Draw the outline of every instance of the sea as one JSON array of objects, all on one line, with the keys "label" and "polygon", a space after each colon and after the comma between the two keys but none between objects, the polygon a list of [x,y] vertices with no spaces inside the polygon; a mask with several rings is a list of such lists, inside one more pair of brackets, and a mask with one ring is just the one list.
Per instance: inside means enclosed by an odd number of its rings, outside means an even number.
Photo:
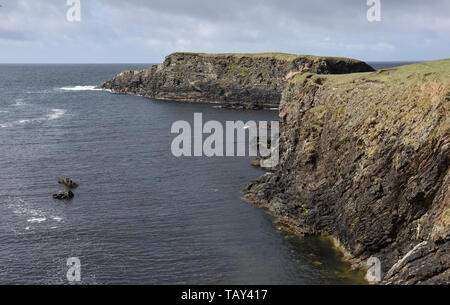
[{"label": "sea", "polygon": [[[266,173],[250,165],[251,157],[175,157],[170,150],[175,135],[170,130],[175,121],[193,122],[194,113],[203,113],[203,121],[275,121],[279,112],[275,110],[252,111],[223,109],[212,104],[164,101],[129,95],[116,95],[107,91],[95,89],[96,85],[122,71],[145,69],[149,64],[32,64],[1,64],[0,69],[0,284],[256,284],[365,284],[364,274],[351,268],[328,239],[316,237],[300,237],[286,231],[265,211],[243,200],[241,191],[249,181]],[[51,195],[65,190],[57,181],[62,177],[69,177],[80,185],[74,190],[75,198],[69,201],[57,201]],[[73,257],[80,263],[75,266],[80,278],[73,280]],[[376,68],[395,66],[391,63],[373,63]]]}]

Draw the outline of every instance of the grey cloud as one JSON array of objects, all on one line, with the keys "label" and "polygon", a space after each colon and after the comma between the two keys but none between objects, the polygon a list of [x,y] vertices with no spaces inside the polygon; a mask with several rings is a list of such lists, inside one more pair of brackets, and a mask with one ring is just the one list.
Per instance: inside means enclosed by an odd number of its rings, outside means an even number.
[{"label": "grey cloud", "polygon": [[[165,54],[176,51],[227,52],[248,52],[277,51],[355,57],[367,60],[431,59],[447,56],[450,46],[450,19],[448,15],[450,1],[438,0],[432,2],[415,0],[405,1],[382,0],[382,22],[369,23],[366,18],[367,7],[366,0],[315,1],[299,0],[231,0],[227,1],[205,0],[188,1],[184,0],[82,0],[82,23],[69,23],[65,18],[67,8],[65,0],[38,1],[34,0],[4,0],[4,7],[0,9],[0,37],[27,41],[37,61],[45,61],[49,58],[56,58],[60,61],[73,60],[77,55],[80,62],[105,61],[152,62],[161,61]],[[2,43],[0,50],[0,58],[12,57],[18,45]],[[43,50],[42,45],[52,46],[52,50]]]},{"label": "grey cloud", "polygon": [[31,37],[27,37],[27,35],[25,33],[18,31],[11,30],[5,29],[0,28],[0,39],[5,40],[11,40],[22,41],[33,40],[33,38]]}]

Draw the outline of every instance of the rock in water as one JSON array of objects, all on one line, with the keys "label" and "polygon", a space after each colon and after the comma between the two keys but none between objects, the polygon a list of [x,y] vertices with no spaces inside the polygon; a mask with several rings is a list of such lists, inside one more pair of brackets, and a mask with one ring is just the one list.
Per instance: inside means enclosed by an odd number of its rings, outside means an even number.
[{"label": "rock in water", "polygon": [[[364,73],[341,75],[296,75],[284,90],[280,108],[280,163],[276,171],[250,183],[244,191],[246,198],[266,208],[291,224],[297,232],[330,235],[345,251],[354,264],[363,268],[370,257],[379,258],[383,284],[450,284],[450,175],[449,171],[450,157],[450,59],[436,61]],[[301,213],[300,202],[307,205],[308,213]]]},{"label": "rock in water", "polygon": [[54,194],[52,195],[54,199],[63,200],[68,200],[74,198],[74,193],[70,190],[66,190],[63,192],[58,194]]},{"label": "rock in water", "polygon": [[78,187],[78,184],[74,182],[69,178],[63,177],[65,178],[59,179],[58,183],[61,184],[62,184],[70,188],[74,188]]},{"label": "rock in water", "polygon": [[251,165],[255,167],[260,167],[260,158],[255,158],[251,160]]},{"label": "rock in water", "polygon": [[174,53],[166,57],[162,64],[152,66],[142,71],[124,71],[112,79],[102,83],[98,88],[109,89],[116,93],[125,94],[137,94],[151,98],[184,101],[223,102],[231,105],[223,108],[244,109],[257,109],[273,107],[277,107],[280,101],[282,92],[291,78],[303,73],[336,74],[373,71],[372,67],[361,61],[346,58],[322,57],[276,53],[246,54],[212,54],[190,53]]}]

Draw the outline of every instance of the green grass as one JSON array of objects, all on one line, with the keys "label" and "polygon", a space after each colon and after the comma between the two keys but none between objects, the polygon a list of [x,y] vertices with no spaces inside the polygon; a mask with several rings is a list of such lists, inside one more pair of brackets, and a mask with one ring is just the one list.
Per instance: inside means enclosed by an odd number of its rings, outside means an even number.
[{"label": "green grass", "polygon": [[[335,75],[320,75],[320,77],[332,82],[337,85],[342,84],[354,84],[355,86],[363,82],[382,82],[386,84],[394,84],[409,83],[413,81],[421,80],[441,82],[450,81],[450,57],[449,59],[445,59],[408,65],[386,69],[383,69],[373,72],[356,73]],[[294,83],[303,82],[306,77],[311,77],[311,73],[307,73],[302,75],[298,75],[291,81]]]},{"label": "green grass", "polygon": [[[288,85],[289,90],[302,86],[305,81],[309,83],[324,83],[324,89],[331,93],[324,93],[333,96],[332,101],[320,103],[309,110],[309,124],[311,125],[317,122],[325,124],[324,118],[332,122],[341,122],[344,117],[350,129],[358,125],[361,130],[359,137],[368,147],[365,152],[368,159],[376,158],[381,155],[379,148],[383,146],[372,144],[383,139],[387,130],[397,130],[402,132],[401,136],[395,135],[393,141],[400,140],[402,145],[417,148],[424,134],[429,135],[429,139],[439,139],[449,130],[447,118],[438,124],[432,121],[443,113],[448,113],[448,105],[443,101],[448,101],[450,97],[450,59],[433,61],[379,70],[374,72],[332,75],[320,75],[308,73],[296,76]],[[320,78],[322,82],[315,82]],[[326,117],[327,112],[331,118]]]},{"label": "green grass", "polygon": [[255,53],[200,53],[182,52],[178,52],[170,55],[194,55],[204,57],[230,57],[230,56],[238,58],[250,57],[251,58],[271,58],[279,60],[289,61],[293,61],[297,59],[307,59],[316,61],[323,60],[327,60],[333,62],[343,61],[349,63],[356,63],[361,61],[349,58],[341,57],[330,57],[322,56],[304,55],[300,55],[284,53],[277,52]]}]

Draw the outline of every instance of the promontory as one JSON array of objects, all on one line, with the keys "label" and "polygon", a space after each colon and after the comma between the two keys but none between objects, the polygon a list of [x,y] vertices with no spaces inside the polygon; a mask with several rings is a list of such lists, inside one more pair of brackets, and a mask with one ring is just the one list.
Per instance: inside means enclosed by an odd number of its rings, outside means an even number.
[{"label": "promontory", "polygon": [[245,187],[244,196],[253,203],[265,208],[300,235],[323,235],[332,238],[355,267],[368,268],[367,262],[378,263],[381,273],[381,284],[450,284],[450,116],[450,59],[427,62],[375,71],[365,62],[344,58],[305,56],[274,53],[252,54],[209,54],[175,53],[168,56],[163,63],[141,71],[126,71],[99,86],[117,93],[139,94],[151,98],[185,101],[202,101],[244,105],[249,108],[279,107],[280,131],[279,151],[280,159],[279,165]]},{"label": "promontory", "polygon": [[450,170],[450,59],[446,59],[364,73],[333,75],[304,74],[296,76],[284,90],[280,108],[280,162],[277,169],[248,184],[244,192],[248,199],[270,211],[299,233],[325,235],[333,238],[354,265],[366,268],[369,261],[380,267],[382,284],[450,284]]},{"label": "promontory", "polygon": [[222,102],[228,104],[236,104],[250,108],[277,107],[281,99],[282,92],[288,83],[295,75],[307,72],[322,74],[337,74],[373,71],[372,67],[363,62],[354,59],[331,57],[323,57],[277,53],[245,54],[232,54],[173,53],[165,58],[162,64],[154,65],[143,71],[124,71],[111,80],[103,82],[99,87],[105,89],[111,89],[114,93],[129,94],[138,94],[149,98],[182,101]]}]

